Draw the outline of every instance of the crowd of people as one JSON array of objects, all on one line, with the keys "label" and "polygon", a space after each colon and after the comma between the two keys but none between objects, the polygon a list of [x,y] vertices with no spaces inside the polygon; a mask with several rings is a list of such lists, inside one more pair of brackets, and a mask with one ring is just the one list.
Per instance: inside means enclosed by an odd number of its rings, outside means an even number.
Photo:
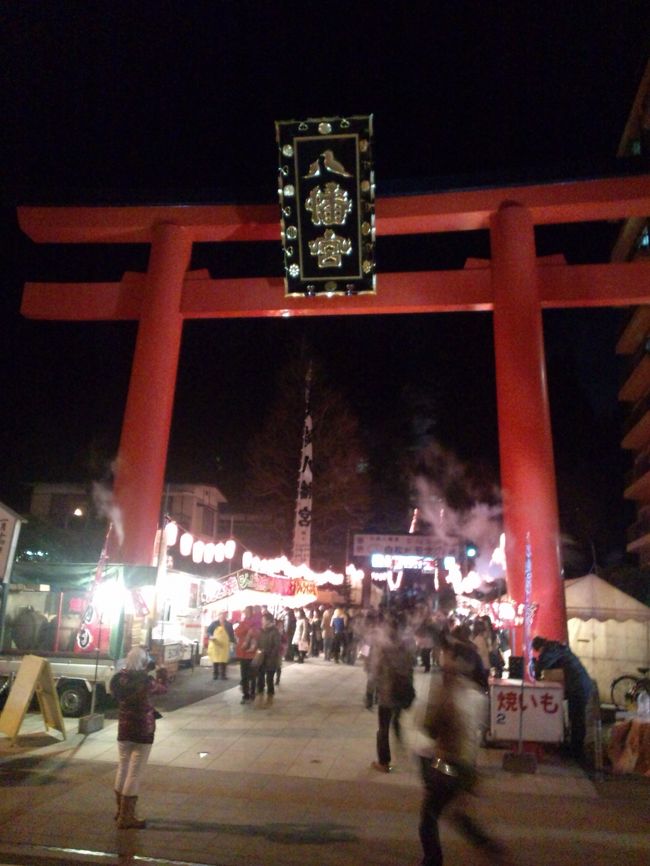
[{"label": "crowd of people", "polygon": [[283,660],[304,664],[308,658],[321,657],[328,662],[351,665],[362,663],[368,675],[364,701],[369,710],[377,703],[377,661],[380,649],[390,643],[388,636],[398,637],[411,668],[421,668],[426,674],[438,668],[442,646],[442,635],[447,634],[467,645],[473,660],[472,677],[483,690],[487,690],[488,676],[502,677],[508,649],[507,633],[496,629],[488,615],[469,619],[433,610],[429,604],[423,602],[407,608],[379,609],[362,609],[339,606],[321,605],[295,609],[287,607],[274,616],[266,607],[245,607],[234,627],[223,611],[208,628],[208,656],[212,662],[214,679],[227,679],[228,661],[237,660],[239,667],[241,702],[264,706],[273,700],[275,686],[279,683]]},{"label": "crowd of people", "polygon": [[[422,866],[441,866],[443,857],[438,829],[439,815],[453,803],[452,819],[462,833],[495,863],[505,863],[507,859],[502,847],[463,808],[464,795],[473,790],[477,778],[476,759],[486,726],[489,676],[502,677],[508,653],[507,635],[494,626],[489,616],[466,618],[434,609],[425,602],[410,607],[360,610],[324,605],[295,610],[287,607],[278,615],[262,607],[246,607],[235,625],[221,612],[208,629],[208,651],[214,679],[226,679],[230,660],[238,661],[242,704],[268,707],[273,702],[284,660],[304,664],[308,658],[321,656],[333,664],[362,664],[367,678],[362,698],[368,710],[377,709],[376,757],[370,766],[383,774],[391,771],[391,734],[401,740],[400,716],[415,699],[414,671],[420,669],[429,676],[429,688],[422,726],[424,737],[418,753],[424,790],[418,831],[423,851]],[[130,652],[123,668],[114,678],[111,689],[119,704],[119,763],[115,783],[118,828],[140,828],[145,824],[134,815],[139,784],[153,740],[156,716],[150,698],[167,687],[161,674],[150,676],[151,662],[145,651],[138,647]],[[532,642],[533,675],[540,678],[545,670],[562,669],[568,703],[573,756],[581,759],[585,734],[585,712],[592,685],[585,668],[566,645],[537,635]]]}]

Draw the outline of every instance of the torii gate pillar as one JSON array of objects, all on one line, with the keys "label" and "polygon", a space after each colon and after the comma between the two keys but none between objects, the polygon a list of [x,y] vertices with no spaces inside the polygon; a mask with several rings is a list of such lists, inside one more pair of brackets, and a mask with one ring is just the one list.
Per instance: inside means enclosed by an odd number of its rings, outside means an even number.
[{"label": "torii gate pillar", "polygon": [[128,531],[121,534],[119,525],[112,538],[111,559],[133,564],[152,563],[155,528],[159,525],[160,511],[182,332],[181,300],[184,281],[191,257],[192,237],[186,228],[170,224],[160,224],[152,227],[152,240],[133,362],[116,469],[114,495],[121,521]]},{"label": "torii gate pillar", "polygon": [[567,639],[566,613],[559,547],[559,527],[553,450],[546,378],[542,323],[533,222],[530,212],[520,204],[504,203],[490,218],[495,352],[501,483],[503,496],[508,588],[510,594],[518,603],[523,601],[527,533],[532,551],[532,597],[535,607],[532,633],[563,641]]}]

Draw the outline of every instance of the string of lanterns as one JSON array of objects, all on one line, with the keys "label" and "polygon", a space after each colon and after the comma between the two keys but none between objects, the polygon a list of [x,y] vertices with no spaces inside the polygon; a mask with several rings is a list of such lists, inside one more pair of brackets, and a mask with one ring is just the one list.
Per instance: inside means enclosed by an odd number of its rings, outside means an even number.
[{"label": "string of lanterns", "polygon": [[[234,539],[216,542],[206,542],[196,538],[189,532],[184,530],[172,519],[165,524],[164,532],[167,548],[172,548],[178,543],[179,554],[183,556],[191,556],[194,563],[212,564],[232,560],[236,552],[237,544]],[[242,567],[267,574],[281,574],[293,578],[300,578],[322,584],[341,585],[344,581],[344,575],[328,570],[321,572],[315,572],[305,564],[297,566],[290,562],[285,556],[272,559],[263,559],[246,549],[242,556]]]},{"label": "string of lanterns", "polygon": [[344,575],[328,570],[321,572],[315,572],[307,564],[296,565],[290,562],[286,556],[278,557],[271,559],[263,559],[249,551],[245,551],[242,556],[242,567],[254,571],[272,575],[283,575],[287,577],[307,580],[320,585],[324,584],[341,585],[344,581]]},{"label": "string of lanterns", "polygon": [[166,523],[164,531],[166,544],[168,548],[174,547],[178,541],[180,556],[190,556],[195,564],[203,563],[205,564],[220,563],[233,558],[236,551],[236,543],[234,539],[216,542],[205,542],[200,539],[196,539],[189,531],[179,531],[183,528],[171,520]]}]

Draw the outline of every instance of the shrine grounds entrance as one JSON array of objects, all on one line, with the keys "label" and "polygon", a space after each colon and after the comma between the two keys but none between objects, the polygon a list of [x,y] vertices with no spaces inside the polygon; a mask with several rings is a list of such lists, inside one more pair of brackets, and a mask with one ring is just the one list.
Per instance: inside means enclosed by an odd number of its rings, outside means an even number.
[{"label": "shrine grounds entrance", "polygon": [[578,266],[536,257],[535,226],[643,217],[650,213],[650,175],[620,178],[377,199],[376,226],[378,236],[421,234],[489,229],[491,260],[468,261],[463,270],[378,273],[376,294],[327,297],[286,296],[281,278],[212,279],[206,271],[189,271],[193,243],[278,241],[280,230],[276,205],[80,207],[19,207],[20,228],[36,243],[149,243],[150,255],[147,273],[125,273],[120,282],[91,284],[26,283],[21,310],[29,318],[65,321],[138,320],[138,332],[120,443],[114,494],[123,516],[124,536],[121,546],[110,551],[112,560],[143,565],[151,562],[161,500],[182,331],[185,319],[204,318],[352,315],[492,310],[493,317],[500,460],[506,542],[508,594],[523,603],[526,563],[533,561],[531,599],[535,614],[535,631],[550,638],[566,640],[566,618],[559,552],[559,524],[543,343],[542,310],[552,308],[637,305],[650,301],[650,261]]}]

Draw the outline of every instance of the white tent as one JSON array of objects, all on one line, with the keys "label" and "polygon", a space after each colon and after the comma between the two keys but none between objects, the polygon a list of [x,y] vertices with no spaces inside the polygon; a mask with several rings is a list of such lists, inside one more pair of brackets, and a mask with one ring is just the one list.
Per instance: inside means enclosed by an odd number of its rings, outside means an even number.
[{"label": "white tent", "polygon": [[569,641],[571,647],[598,685],[601,702],[611,702],[610,689],[613,678],[623,674],[637,674],[637,667],[650,667],[650,608],[593,574],[565,581],[565,594],[567,613]]}]

